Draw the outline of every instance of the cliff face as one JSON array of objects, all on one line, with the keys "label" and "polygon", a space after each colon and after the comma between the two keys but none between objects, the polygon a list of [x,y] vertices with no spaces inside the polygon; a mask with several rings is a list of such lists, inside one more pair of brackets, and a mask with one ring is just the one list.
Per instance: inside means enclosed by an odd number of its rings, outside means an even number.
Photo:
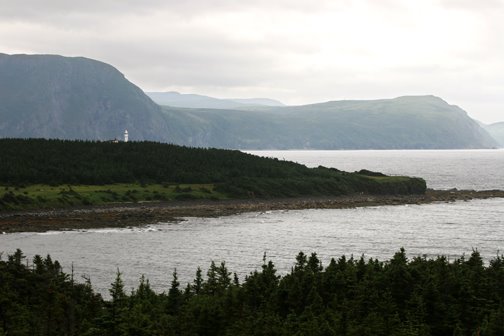
[{"label": "cliff face", "polygon": [[108,64],[80,57],[72,58],[50,55],[0,55],[0,137],[34,137],[72,139],[93,139],[106,140],[122,136],[124,129],[128,129],[132,140],[150,139],[155,140],[163,140],[166,133],[166,121],[158,106],[153,102],[136,86],[131,83],[116,69]]}]

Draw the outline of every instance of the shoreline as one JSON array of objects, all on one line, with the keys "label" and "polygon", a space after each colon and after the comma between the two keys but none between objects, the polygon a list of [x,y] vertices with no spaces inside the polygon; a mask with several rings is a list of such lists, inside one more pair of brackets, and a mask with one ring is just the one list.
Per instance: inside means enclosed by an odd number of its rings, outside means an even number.
[{"label": "shoreline", "polygon": [[239,199],[215,201],[208,200],[137,203],[121,203],[81,208],[25,211],[0,213],[0,233],[29,232],[38,232],[100,228],[142,226],[155,223],[180,221],[182,217],[217,217],[249,212],[279,210],[323,209],[342,209],[373,206],[381,206],[415,204],[426,204],[440,202],[468,201],[475,199],[504,198],[504,190],[485,190],[481,191],[467,190],[429,190],[425,194],[417,195],[375,195],[363,194],[336,196],[310,197],[277,199]]}]

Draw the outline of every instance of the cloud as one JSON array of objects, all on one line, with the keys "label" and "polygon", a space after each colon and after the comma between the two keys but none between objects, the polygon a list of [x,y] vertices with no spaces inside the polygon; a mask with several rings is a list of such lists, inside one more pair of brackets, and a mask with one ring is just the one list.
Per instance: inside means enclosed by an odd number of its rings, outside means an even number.
[{"label": "cloud", "polygon": [[338,0],[334,1],[326,0],[317,1],[316,5],[308,1],[302,0],[278,0],[274,1],[264,0],[237,1],[233,0],[187,0],[183,1],[177,0],[108,0],[86,1],[78,0],[74,1],[62,0],[25,0],[21,1],[3,1],[0,5],[0,17],[7,20],[30,20],[48,22],[53,19],[62,18],[66,16],[88,16],[99,17],[113,15],[149,15],[156,12],[167,12],[186,17],[228,12],[228,13],[259,10],[264,11],[299,12],[305,13],[320,12],[332,8],[340,8],[349,4],[351,0]]},{"label": "cloud", "polygon": [[503,119],[497,112],[504,102],[494,92],[502,92],[504,45],[502,38],[504,24],[498,14],[502,12],[502,1],[436,0],[415,1],[411,0],[345,0],[333,1],[281,0],[273,1],[195,0],[179,1],[147,0],[143,1],[131,0],[113,1],[24,0],[20,1],[2,1],[0,5],[0,53],[49,53],[95,58],[114,65],[136,84],[147,90],[174,90],[229,97],[269,96],[293,104],[339,99],[358,99],[392,97],[407,94],[435,94],[467,109],[481,120]]},{"label": "cloud", "polygon": [[477,1],[469,0],[440,0],[439,3],[442,6],[449,9],[458,9],[474,11],[487,10],[493,10],[500,9],[504,8],[504,3],[500,0],[481,0]]}]

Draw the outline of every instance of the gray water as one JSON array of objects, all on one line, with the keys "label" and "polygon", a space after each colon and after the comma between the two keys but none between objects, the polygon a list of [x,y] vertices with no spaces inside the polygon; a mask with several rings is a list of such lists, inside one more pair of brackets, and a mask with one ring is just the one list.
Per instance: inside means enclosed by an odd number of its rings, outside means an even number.
[{"label": "gray water", "polygon": [[[155,289],[161,291],[168,288],[172,273],[175,267],[182,282],[190,281],[199,265],[205,271],[212,260],[219,262],[225,260],[230,270],[237,272],[241,278],[261,265],[264,252],[275,262],[281,273],[290,269],[298,252],[317,252],[325,264],[333,257],[339,257],[343,254],[388,259],[401,247],[405,247],[409,256],[425,255],[429,256],[446,255],[453,259],[478,248],[486,261],[504,250],[504,198],[465,202],[445,203],[422,205],[370,207],[357,209],[276,211],[261,213],[250,213],[218,218],[189,218],[179,223],[155,223],[145,228],[114,229],[37,233],[23,233],[0,235],[0,252],[11,253],[19,247],[30,257],[36,254],[49,254],[63,264],[67,272],[73,263],[76,276],[84,274],[90,277],[93,284],[100,292],[106,293],[118,267],[128,287],[134,287],[141,274],[145,274]],[[377,153],[373,151],[359,152],[274,152],[275,154],[313,166],[324,165],[351,171],[364,168],[402,175],[415,167],[414,174],[427,177],[430,186],[437,188],[468,188],[469,183],[475,189],[503,188],[503,151],[390,151]],[[437,170],[447,173],[446,178],[452,182],[442,184],[442,179],[435,178]],[[260,152],[271,157],[273,152]],[[413,164],[426,159],[426,164]],[[333,164],[345,161],[345,166]],[[407,159],[401,161],[399,152]],[[480,158],[485,164],[477,163]]]},{"label": "gray water", "polygon": [[422,177],[426,180],[429,188],[438,189],[448,189],[452,188],[482,190],[487,189],[504,189],[504,149],[496,150],[372,150],[350,151],[251,151],[248,152],[260,156],[273,157],[297,162],[311,167],[324,166],[351,172],[366,169],[392,175],[401,175]]}]

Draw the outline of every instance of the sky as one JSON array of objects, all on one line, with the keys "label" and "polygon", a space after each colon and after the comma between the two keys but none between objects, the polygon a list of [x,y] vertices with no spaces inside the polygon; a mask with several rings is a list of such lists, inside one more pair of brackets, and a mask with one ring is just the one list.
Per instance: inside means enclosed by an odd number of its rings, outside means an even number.
[{"label": "sky", "polygon": [[173,91],[202,94],[223,98],[269,97],[293,105],[345,99],[371,99],[392,98],[405,95],[435,95],[466,110],[471,117],[486,123],[504,120],[504,0],[246,0],[18,0],[0,0],[0,53],[53,54],[88,57],[106,62],[116,67],[131,81],[146,91]]}]

